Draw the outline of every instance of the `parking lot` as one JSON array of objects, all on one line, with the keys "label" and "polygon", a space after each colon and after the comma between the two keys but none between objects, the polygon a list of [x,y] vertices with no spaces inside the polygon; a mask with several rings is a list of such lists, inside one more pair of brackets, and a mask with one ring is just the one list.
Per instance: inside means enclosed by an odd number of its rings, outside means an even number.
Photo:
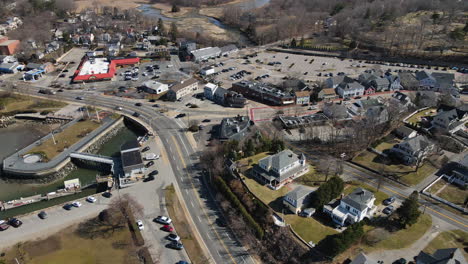
[{"label": "parking lot", "polygon": [[[366,61],[347,59],[341,59],[333,57],[308,56],[277,52],[261,51],[254,56],[246,57],[246,55],[255,54],[246,52],[240,53],[236,56],[231,58],[219,58],[211,61],[205,66],[218,64],[219,66],[215,67],[217,74],[212,76],[214,80],[220,82],[224,88],[230,88],[233,82],[243,80],[255,80],[258,76],[270,75],[267,77],[259,79],[264,82],[268,82],[276,84],[280,83],[284,77],[294,77],[305,80],[307,82],[322,81],[339,73],[344,73],[351,77],[356,77],[367,69],[380,69],[384,71],[390,70],[391,72],[405,71],[427,70],[431,72],[448,72],[457,75],[462,74],[450,69],[417,65],[392,64],[383,62],[379,63],[370,61]],[[241,71],[251,72],[251,74],[245,74],[242,78],[233,80],[230,76]],[[230,71],[223,72],[226,68]],[[219,65],[220,61],[224,65]]]}]

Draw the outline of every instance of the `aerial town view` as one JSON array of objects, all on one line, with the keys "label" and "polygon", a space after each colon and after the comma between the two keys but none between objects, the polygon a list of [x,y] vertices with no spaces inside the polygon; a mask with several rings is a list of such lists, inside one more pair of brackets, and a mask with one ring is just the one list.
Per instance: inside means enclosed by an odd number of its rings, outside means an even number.
[{"label": "aerial town view", "polygon": [[468,259],[468,0],[51,0],[0,0],[0,264],[300,264],[319,263],[374,264],[466,264]]}]

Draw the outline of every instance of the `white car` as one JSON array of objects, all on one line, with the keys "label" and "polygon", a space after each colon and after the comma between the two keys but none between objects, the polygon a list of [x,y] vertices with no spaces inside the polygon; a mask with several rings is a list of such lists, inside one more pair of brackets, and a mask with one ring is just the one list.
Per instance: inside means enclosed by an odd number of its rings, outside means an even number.
[{"label": "white car", "polygon": [[76,201],[71,204],[76,207],[81,207],[82,205],[80,202]]},{"label": "white car", "polygon": [[136,222],[138,226],[139,230],[144,230],[144,226],[142,220],[137,220],[137,222]]},{"label": "white car", "polygon": [[181,238],[177,235],[172,233],[168,235],[167,238],[168,240],[173,241],[179,241],[180,239]]},{"label": "white car", "polygon": [[90,197],[86,197],[88,198],[86,199],[88,202],[93,203],[97,201],[98,200],[94,197],[92,196],[88,196]]},{"label": "white car", "polygon": [[154,221],[165,225],[168,225],[172,223],[172,221],[169,217],[165,216],[158,216],[158,217],[154,219]]}]

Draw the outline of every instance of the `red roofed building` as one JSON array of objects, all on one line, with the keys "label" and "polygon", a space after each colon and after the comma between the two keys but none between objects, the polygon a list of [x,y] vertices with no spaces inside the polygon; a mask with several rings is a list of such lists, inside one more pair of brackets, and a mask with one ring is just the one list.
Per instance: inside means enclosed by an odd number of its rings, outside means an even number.
[{"label": "red roofed building", "polygon": [[0,55],[13,55],[17,49],[20,43],[20,41],[18,40],[9,40],[8,37],[0,37]]},{"label": "red roofed building", "polygon": [[110,59],[106,58],[89,58],[85,56],[81,62],[75,73],[73,78],[73,82],[89,82],[96,81],[111,80],[115,75],[117,66],[128,65],[134,65],[139,63],[140,59],[135,57]]}]

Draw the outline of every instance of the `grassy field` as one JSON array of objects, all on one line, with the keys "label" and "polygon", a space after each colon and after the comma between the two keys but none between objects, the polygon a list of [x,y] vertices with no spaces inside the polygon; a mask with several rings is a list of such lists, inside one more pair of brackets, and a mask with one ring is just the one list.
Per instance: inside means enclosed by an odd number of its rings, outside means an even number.
[{"label": "grassy field", "polygon": [[80,121],[59,133],[54,135],[56,145],[54,144],[54,140],[51,138],[45,141],[40,145],[30,150],[29,153],[41,153],[44,157],[45,160],[50,160],[59,154],[65,149],[69,147],[100,126],[100,124],[94,121],[90,120],[86,120],[84,121]]},{"label": "grassy field", "polygon": [[376,250],[381,249],[387,250],[400,249],[408,247],[420,238],[431,228],[432,224],[432,219],[430,215],[426,214],[422,214],[419,219],[417,223],[411,226],[401,230],[391,233],[389,237],[377,243],[373,246],[368,246],[364,245],[365,252],[368,252]]},{"label": "grassy field", "polygon": [[74,232],[78,226],[73,226],[60,231],[56,234],[42,240],[34,241],[30,241],[16,246],[7,251],[4,259],[7,264],[16,264],[15,258],[18,258],[19,263],[38,264],[64,264],[62,263],[73,264],[110,263],[135,264],[139,263],[136,257],[132,239],[128,228],[119,229],[107,236],[100,236],[93,239],[84,238]]},{"label": "grassy field", "polygon": [[198,240],[194,236],[194,231],[188,223],[187,217],[183,211],[178,197],[172,185],[171,185],[166,188],[165,192],[165,196],[167,208],[170,217],[173,221],[172,223],[174,227],[181,239],[185,249],[191,261],[195,264],[199,264],[206,263],[207,258],[204,254],[200,244]]},{"label": "grassy field", "polygon": [[307,242],[311,241],[316,244],[327,236],[332,235],[337,233],[337,231],[330,227],[324,225],[318,221],[313,218],[308,218],[300,217],[296,215],[291,214],[289,215],[285,215],[286,224],[289,224],[298,235]]},{"label": "grassy field", "polygon": [[370,191],[373,192],[376,199],[374,203],[375,205],[379,205],[383,203],[381,202],[389,197],[386,193],[379,191],[375,188],[366,184],[358,182],[351,182],[346,184],[344,191],[343,190],[344,195],[347,195],[353,191],[357,188],[360,187],[362,188]]},{"label": "grassy field", "polygon": [[429,192],[438,196],[441,198],[460,206],[463,206],[466,198],[467,198],[468,194],[468,192],[455,185],[449,183],[442,179],[435,183],[429,190]]},{"label": "grassy field", "polygon": [[262,185],[256,181],[256,180],[249,177],[245,177],[245,182],[249,188],[257,197],[261,199],[264,203],[269,204],[282,197],[292,190],[286,186],[285,186],[278,190],[273,190],[269,188],[265,185]]},{"label": "grassy field", "polygon": [[428,116],[432,116],[436,114],[437,109],[433,108],[431,108],[419,112],[410,117],[407,121],[408,122],[414,124],[418,123],[421,121],[421,117]]},{"label": "grassy field", "polygon": [[10,94],[8,97],[5,93],[0,93],[0,113],[4,113],[9,112],[23,110],[37,110],[35,111],[44,110],[56,110],[61,108],[67,105],[66,103],[49,100],[41,99],[36,98],[28,96],[14,94]]},{"label": "grassy field", "polygon": [[[446,231],[439,234],[429,243],[423,251],[430,254],[434,253],[437,249],[452,248],[460,248],[462,249],[466,247],[466,243],[468,243],[468,233],[461,230],[453,230],[449,231]],[[462,251],[466,259],[468,259],[468,254],[464,249]]]},{"label": "grassy field", "polygon": [[[409,185],[415,185],[417,184],[436,171],[437,169],[430,164],[426,162],[421,166],[416,173],[414,168],[402,164],[392,165],[383,165],[385,173],[390,173],[394,174],[401,181]],[[368,151],[364,151],[353,159],[353,161],[362,165],[369,168],[379,171],[382,167],[382,163],[379,163],[375,161],[378,156],[377,154]]]},{"label": "grassy field", "polygon": [[[263,158],[269,155],[269,153],[267,152],[263,152],[253,156],[239,160],[238,163],[240,166],[242,171],[252,168],[253,165],[258,164],[258,161]],[[251,161],[249,164],[249,160]]]}]

